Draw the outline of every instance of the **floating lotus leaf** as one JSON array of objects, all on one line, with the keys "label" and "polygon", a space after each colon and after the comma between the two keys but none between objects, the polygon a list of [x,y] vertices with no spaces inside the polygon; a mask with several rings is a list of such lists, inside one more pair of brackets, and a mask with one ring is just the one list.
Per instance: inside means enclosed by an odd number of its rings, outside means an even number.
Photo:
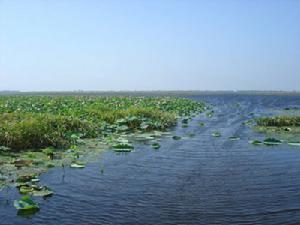
[{"label": "floating lotus leaf", "polygon": [[261,141],[257,140],[253,140],[248,143],[250,143],[254,145],[262,145],[263,143]]},{"label": "floating lotus leaf", "polygon": [[33,190],[31,194],[34,196],[48,197],[52,196],[54,192],[49,188],[45,186],[43,187],[39,190]]},{"label": "floating lotus leaf", "polygon": [[131,152],[134,150],[132,149],[114,149],[115,152]]},{"label": "floating lotus leaf", "polygon": [[79,169],[85,168],[85,164],[84,164],[80,162],[76,162],[78,163],[73,163],[69,166],[72,168],[81,168]]},{"label": "floating lotus leaf", "polygon": [[262,142],[266,145],[278,145],[282,144],[282,141],[274,138],[268,138],[266,139]]},{"label": "floating lotus leaf", "polygon": [[300,142],[288,142],[288,145],[296,146],[300,146]]},{"label": "floating lotus leaf", "polygon": [[160,144],[156,142],[157,143],[153,143],[152,146],[153,149],[158,149],[162,146]]},{"label": "floating lotus leaf", "polygon": [[184,118],[183,120],[182,118],[182,123],[184,124],[188,124],[189,120],[188,118]]},{"label": "floating lotus leaf", "polygon": [[14,206],[17,210],[26,211],[32,211],[32,210],[34,211],[39,209],[39,205],[35,202],[28,196],[26,196],[28,195],[24,196],[19,200],[15,200],[14,202]]},{"label": "floating lotus leaf", "polygon": [[32,187],[28,186],[21,186],[19,189],[20,194],[27,194],[33,191],[34,189]]},{"label": "floating lotus leaf", "polygon": [[213,132],[212,135],[214,137],[221,137],[221,133],[219,132]]},{"label": "floating lotus leaf", "polygon": [[180,140],[182,138],[179,136],[173,136],[172,138],[175,140]]},{"label": "floating lotus leaf", "polygon": [[240,137],[238,136],[231,136],[230,135],[229,140],[234,141],[240,140]]},{"label": "floating lotus leaf", "polygon": [[135,139],[138,140],[153,140],[154,139],[153,134],[149,134],[145,133],[147,134],[140,134],[135,136]]}]

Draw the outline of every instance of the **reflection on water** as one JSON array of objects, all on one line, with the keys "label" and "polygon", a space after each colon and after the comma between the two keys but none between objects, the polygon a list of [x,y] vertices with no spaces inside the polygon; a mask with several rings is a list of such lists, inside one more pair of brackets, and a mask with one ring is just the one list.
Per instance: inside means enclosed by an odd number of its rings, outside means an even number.
[{"label": "reflection on water", "polygon": [[[261,138],[260,134],[254,133],[242,123],[256,116],[278,113],[280,108],[299,106],[300,98],[293,96],[229,96],[207,96],[192,97],[197,100],[206,100],[215,106],[215,114],[211,119],[204,115],[193,120],[187,128],[178,127],[174,132],[180,136],[193,132],[196,136],[181,140],[163,139],[160,150],[154,150],[149,146],[140,144],[135,151],[129,154],[116,154],[108,151],[100,156],[98,161],[90,164],[83,170],[61,169],[54,169],[41,176],[42,183],[54,189],[55,195],[48,199],[40,201],[41,210],[30,218],[24,218],[16,215],[16,210],[12,207],[12,203],[18,196],[14,189],[0,193],[0,224],[153,224],[296,224],[300,222],[300,148],[285,145],[270,147],[249,145],[248,141],[255,138]],[[242,138],[237,141],[229,141],[228,137],[237,135]],[[217,138],[210,135],[217,130],[222,136]],[[200,121],[205,123],[205,126],[199,126]]]}]

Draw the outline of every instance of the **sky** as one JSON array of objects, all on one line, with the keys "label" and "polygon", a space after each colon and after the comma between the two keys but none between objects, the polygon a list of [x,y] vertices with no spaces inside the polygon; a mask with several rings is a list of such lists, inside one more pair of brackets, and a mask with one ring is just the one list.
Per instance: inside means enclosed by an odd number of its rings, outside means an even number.
[{"label": "sky", "polygon": [[43,91],[104,90],[271,90],[300,91],[300,0],[144,0],[0,0],[0,90]]}]

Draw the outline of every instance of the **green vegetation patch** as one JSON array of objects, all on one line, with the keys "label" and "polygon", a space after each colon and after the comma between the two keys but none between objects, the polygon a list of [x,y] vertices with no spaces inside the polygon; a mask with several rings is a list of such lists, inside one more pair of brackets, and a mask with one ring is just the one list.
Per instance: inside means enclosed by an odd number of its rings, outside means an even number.
[{"label": "green vegetation patch", "polygon": [[293,127],[297,126],[300,127],[300,116],[294,115],[281,115],[283,116],[265,117],[264,117],[256,119],[256,122],[258,126],[269,127],[287,127],[291,126]]},{"label": "green vegetation patch", "polygon": [[[195,114],[203,112],[205,108],[203,103],[193,101],[188,99],[178,98],[115,97],[86,97],[70,96],[58,97],[36,96],[25,96],[13,97],[0,97],[0,147],[14,150],[37,149],[48,147],[63,148],[67,148],[80,138],[92,138],[109,135],[113,133],[134,132],[138,130],[145,132],[156,130],[165,130],[169,127],[175,125],[178,117],[188,118]],[[185,118],[182,122],[187,122]]]},{"label": "green vegetation patch", "polygon": [[296,115],[279,115],[281,116],[265,117],[264,117],[256,119],[256,125],[253,130],[263,133],[267,134],[269,136],[275,136],[275,138],[269,138],[265,139],[262,143],[266,145],[279,145],[285,142],[289,145],[298,146],[300,133],[300,116]]}]

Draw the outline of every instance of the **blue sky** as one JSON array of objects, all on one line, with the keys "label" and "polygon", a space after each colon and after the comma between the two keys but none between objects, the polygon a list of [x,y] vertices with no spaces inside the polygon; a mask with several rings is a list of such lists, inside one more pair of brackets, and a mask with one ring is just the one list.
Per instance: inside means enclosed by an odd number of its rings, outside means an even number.
[{"label": "blue sky", "polygon": [[87,0],[0,0],[0,89],[32,91],[45,90],[49,91],[62,90],[262,90],[300,90],[300,1],[296,0],[205,0]]}]

